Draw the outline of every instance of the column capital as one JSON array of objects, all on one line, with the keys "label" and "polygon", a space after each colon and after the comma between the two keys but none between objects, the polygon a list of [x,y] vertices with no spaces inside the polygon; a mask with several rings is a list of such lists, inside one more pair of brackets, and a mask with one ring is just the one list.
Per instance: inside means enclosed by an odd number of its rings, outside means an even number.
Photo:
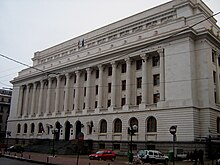
[{"label": "column capital", "polygon": [[99,64],[98,67],[99,70],[104,70],[105,66],[101,64]]},{"label": "column capital", "polygon": [[117,63],[114,61],[111,62],[112,68],[116,68],[117,67]]},{"label": "column capital", "polygon": [[69,72],[67,73],[65,73],[65,77],[69,79],[71,77],[71,73]]},{"label": "column capital", "polygon": [[91,73],[92,69],[93,68],[86,68],[87,73]]},{"label": "column capital", "polygon": [[77,70],[76,72],[75,70],[75,74],[78,76],[80,76],[81,72],[82,71]]},{"label": "column capital", "polygon": [[131,62],[131,58],[130,57],[126,57],[124,60],[127,62],[125,63],[130,63]]},{"label": "column capital", "polygon": [[156,53],[158,53],[160,57],[164,57],[164,49],[160,49],[156,51],[158,52]]},{"label": "column capital", "polygon": [[141,54],[140,56],[144,61],[144,62],[148,60],[150,57],[150,55],[145,53],[146,54]]}]

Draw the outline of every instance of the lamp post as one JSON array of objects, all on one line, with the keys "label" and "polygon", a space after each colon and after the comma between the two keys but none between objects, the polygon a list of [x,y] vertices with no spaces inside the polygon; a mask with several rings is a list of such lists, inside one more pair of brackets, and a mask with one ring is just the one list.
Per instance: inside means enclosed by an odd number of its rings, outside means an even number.
[{"label": "lamp post", "polygon": [[171,125],[169,132],[170,130],[170,132],[173,136],[173,165],[175,165],[175,145],[176,137],[177,125],[173,125],[172,127]]},{"label": "lamp post", "polygon": [[55,143],[54,145],[55,138],[55,136],[58,132],[58,129],[56,128],[52,130],[53,138],[53,142],[52,140],[53,144],[52,152],[53,158],[55,155],[55,151],[54,147]]},{"label": "lamp post", "polygon": [[128,157],[129,163],[132,163],[133,161],[133,150],[132,152],[133,148],[133,143],[132,145],[133,141],[132,138],[134,134],[135,136],[135,134],[137,130],[137,125],[130,125],[128,128],[128,134],[130,134],[130,152],[128,153]]}]

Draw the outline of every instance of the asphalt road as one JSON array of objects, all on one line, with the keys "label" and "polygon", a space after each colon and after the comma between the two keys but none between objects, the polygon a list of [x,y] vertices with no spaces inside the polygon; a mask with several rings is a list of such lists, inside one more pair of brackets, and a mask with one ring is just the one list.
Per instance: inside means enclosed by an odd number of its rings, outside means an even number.
[{"label": "asphalt road", "polygon": [[2,157],[0,157],[0,165],[39,165],[39,164],[27,162],[26,161],[22,161],[14,159],[10,159]]}]

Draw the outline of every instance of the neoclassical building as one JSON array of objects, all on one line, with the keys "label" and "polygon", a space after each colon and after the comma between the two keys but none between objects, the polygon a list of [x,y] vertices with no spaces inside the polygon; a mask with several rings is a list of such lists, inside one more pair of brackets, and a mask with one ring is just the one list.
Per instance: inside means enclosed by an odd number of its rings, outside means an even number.
[{"label": "neoclassical building", "polygon": [[210,136],[217,137],[220,133],[220,59],[219,55],[220,45],[219,28],[216,24],[216,20],[212,17],[213,13],[207,5],[200,0],[173,0],[166,3],[116,22],[41,51],[35,53],[33,59],[33,67],[20,71],[18,76],[11,81],[13,85],[12,105],[8,122],[8,131],[12,131],[11,138],[22,139],[53,139],[52,129],[57,129],[56,139],[70,140],[77,139],[80,132],[84,134],[84,140],[93,140],[96,148],[107,148],[111,147],[116,150],[125,150],[130,139],[127,128],[131,125],[137,125],[137,131],[133,137],[135,149],[143,148],[151,142],[151,149],[161,142],[168,143],[172,142],[173,138],[169,131],[171,126],[177,125],[177,142],[186,144],[201,140]]}]

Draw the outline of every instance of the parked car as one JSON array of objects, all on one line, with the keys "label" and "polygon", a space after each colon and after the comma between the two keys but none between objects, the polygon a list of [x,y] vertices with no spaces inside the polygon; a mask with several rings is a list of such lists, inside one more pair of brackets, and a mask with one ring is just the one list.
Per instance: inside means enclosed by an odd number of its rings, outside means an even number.
[{"label": "parked car", "polygon": [[167,165],[169,160],[168,157],[169,156],[166,156],[159,151],[155,150],[140,150],[137,155],[138,158],[145,163],[149,163],[153,164],[156,163],[165,163],[163,164]]},{"label": "parked car", "polygon": [[8,152],[18,152],[19,153],[24,152],[24,148],[22,146],[18,145],[14,145],[12,146],[11,146],[8,148],[7,149]]},{"label": "parked car", "polygon": [[105,150],[101,151],[97,151],[95,154],[90,154],[89,157],[90,160],[95,160],[93,159],[100,160],[109,160],[114,161],[116,158],[116,153],[110,150]]}]

